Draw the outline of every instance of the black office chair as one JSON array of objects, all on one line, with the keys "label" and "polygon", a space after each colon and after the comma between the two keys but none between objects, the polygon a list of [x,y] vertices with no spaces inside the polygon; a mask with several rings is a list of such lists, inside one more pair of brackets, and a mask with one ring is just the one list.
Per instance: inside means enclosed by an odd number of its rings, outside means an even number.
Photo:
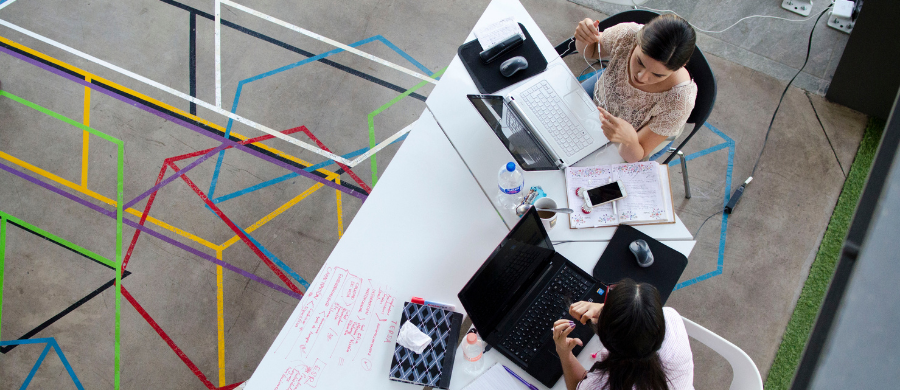
[{"label": "black office chair", "polygon": [[[668,164],[677,154],[681,159],[686,198],[691,198],[690,186],[686,162],[682,149],[706,122],[714,106],[717,94],[717,85],[715,77],[705,57],[700,48],[696,47],[688,63],[685,67],[698,87],[695,105],[686,123],[693,123],[694,127],[687,137],[675,148],[669,148],[670,155],[664,160],[663,164]],[[631,22],[646,24],[659,14],[655,12],[646,10],[629,10],[612,16],[600,22],[598,27],[600,31],[617,24],[625,22]],[[574,50],[574,36],[555,47],[561,58],[578,52]]]}]

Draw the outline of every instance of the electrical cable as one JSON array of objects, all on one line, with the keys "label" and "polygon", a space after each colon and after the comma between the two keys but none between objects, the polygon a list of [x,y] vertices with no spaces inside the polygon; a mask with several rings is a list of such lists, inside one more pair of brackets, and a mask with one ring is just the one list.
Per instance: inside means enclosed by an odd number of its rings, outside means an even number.
[{"label": "electrical cable", "polygon": [[787,92],[795,79],[804,69],[808,62],[811,51],[811,43],[814,32],[818,23],[821,18],[832,6],[829,6],[819,14],[810,33],[808,41],[806,57],[802,65],[795,75],[790,80],[786,86],[781,96],[773,114],[765,134],[765,136],[762,148],[758,156],[751,172],[750,177],[752,178],[757,168],[762,155],[767,144],[772,127],[778,111]]},{"label": "electrical cable", "polygon": [[715,213],[709,216],[702,222],[693,235],[695,241],[696,239],[697,241],[697,237],[702,228],[708,220],[717,215],[722,213],[724,211],[720,210]]},{"label": "electrical cable", "polygon": [[[814,16],[810,16],[802,19],[790,19],[781,17],[766,15],[750,15],[752,16],[747,16],[740,19],[728,27],[724,29],[716,31],[711,31],[702,29],[693,24],[688,22],[695,30],[710,34],[715,34],[722,33],[734,27],[742,21],[753,18],[763,18],[783,20],[789,22],[804,22],[809,20]],[[670,13],[680,16],[675,11],[669,10],[660,10],[638,5],[632,0],[633,8],[641,8],[652,11],[662,13]],[[830,9],[833,5],[829,5],[826,9]]]}]

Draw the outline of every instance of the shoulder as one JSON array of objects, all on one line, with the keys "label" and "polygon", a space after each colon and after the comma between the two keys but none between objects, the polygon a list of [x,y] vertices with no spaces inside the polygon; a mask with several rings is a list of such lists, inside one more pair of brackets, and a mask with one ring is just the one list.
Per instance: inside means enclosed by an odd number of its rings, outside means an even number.
[{"label": "shoulder", "polygon": [[602,35],[603,43],[614,50],[620,47],[625,47],[629,49],[635,41],[636,33],[644,26],[640,24],[628,22],[629,23],[621,23],[610,27],[604,30]]},{"label": "shoulder", "polygon": [[663,311],[666,324],[666,332],[663,344],[658,353],[663,364],[667,372],[667,376],[675,389],[692,389],[693,377],[693,366],[692,353],[689,338],[682,317],[674,308],[664,307]]}]

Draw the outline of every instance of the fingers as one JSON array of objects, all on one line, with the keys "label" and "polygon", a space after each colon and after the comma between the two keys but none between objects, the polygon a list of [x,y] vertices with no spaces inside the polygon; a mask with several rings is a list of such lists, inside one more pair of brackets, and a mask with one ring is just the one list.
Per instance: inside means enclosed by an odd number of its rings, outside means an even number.
[{"label": "fingers", "polygon": [[597,106],[598,111],[600,111],[601,115],[604,117],[611,116],[611,114],[606,110],[603,107]]},{"label": "fingers", "polygon": [[570,314],[573,317],[579,320],[582,324],[586,324],[586,322],[590,317],[586,315],[589,313],[590,305],[588,302],[579,301],[571,305],[569,310]]}]

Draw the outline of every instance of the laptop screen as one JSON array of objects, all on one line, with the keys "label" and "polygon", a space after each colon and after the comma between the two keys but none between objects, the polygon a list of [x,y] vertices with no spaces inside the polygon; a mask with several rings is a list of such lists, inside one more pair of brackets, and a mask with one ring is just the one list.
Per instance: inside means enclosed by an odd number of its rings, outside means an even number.
[{"label": "laptop screen", "polygon": [[531,208],[514,227],[461,291],[458,296],[476,328],[482,333],[483,337],[494,330],[509,308],[515,304],[540,275],[540,271],[547,265],[555,252],[551,242],[534,208]]},{"label": "laptop screen", "polygon": [[546,170],[558,170],[552,159],[533,135],[528,132],[525,126],[514,110],[510,109],[502,96],[494,95],[467,95],[473,105],[522,168],[527,171]]}]

